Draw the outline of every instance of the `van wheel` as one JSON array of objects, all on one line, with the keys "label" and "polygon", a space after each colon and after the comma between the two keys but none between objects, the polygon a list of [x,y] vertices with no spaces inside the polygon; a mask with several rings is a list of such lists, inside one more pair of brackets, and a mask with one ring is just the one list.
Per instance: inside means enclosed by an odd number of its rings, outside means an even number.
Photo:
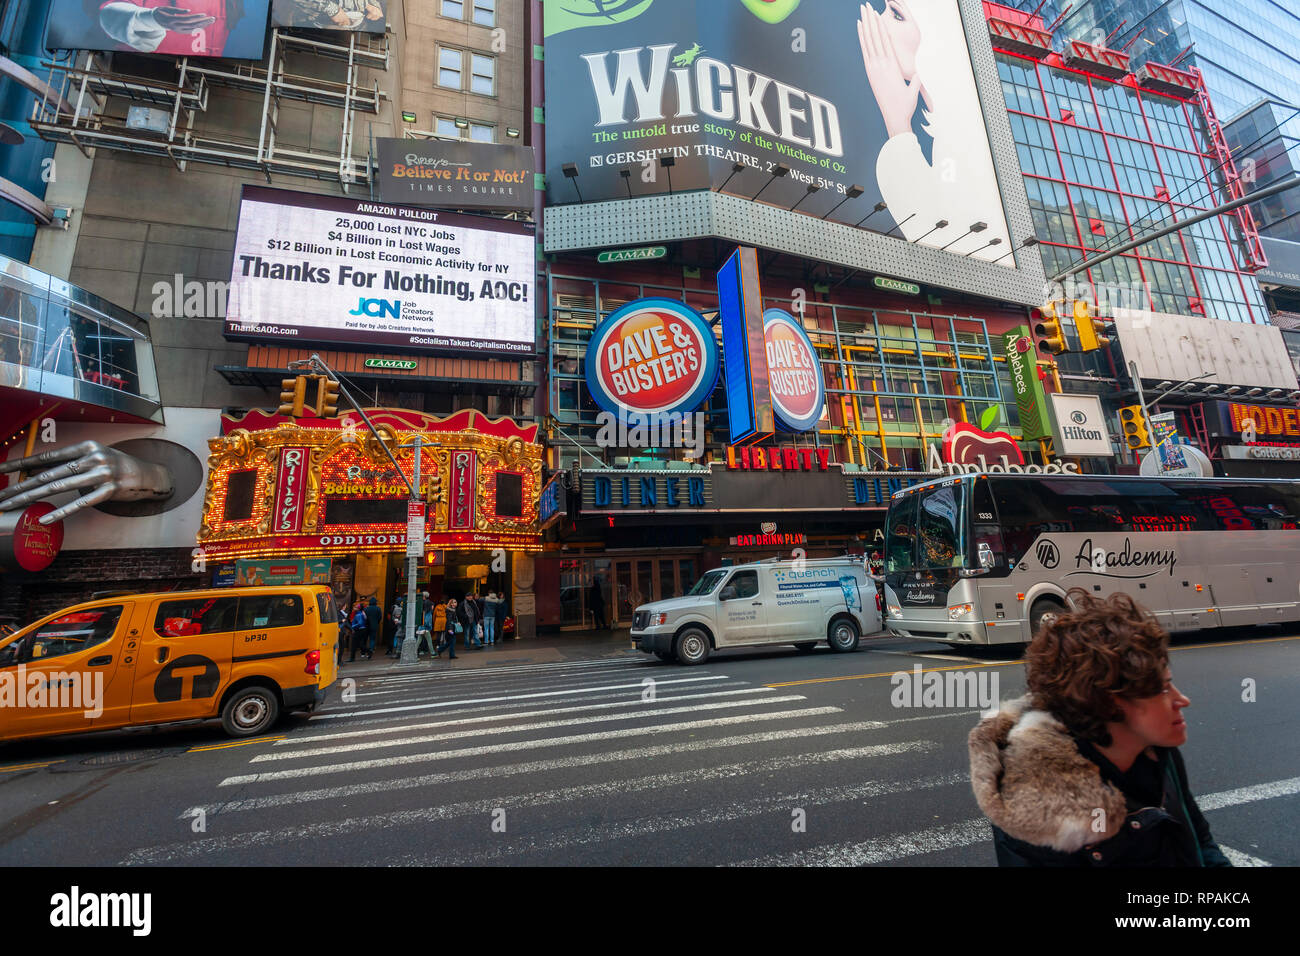
[{"label": "van wheel", "polygon": [[810,653],[816,646],[817,642],[801,642],[794,645],[797,651],[801,653]]},{"label": "van wheel", "polygon": [[1036,635],[1044,624],[1050,624],[1064,611],[1064,607],[1058,601],[1050,599],[1040,599],[1032,606],[1029,620],[1030,626],[1031,638]]},{"label": "van wheel", "polygon": [[828,644],[833,651],[844,653],[856,650],[859,643],[859,631],[855,622],[847,618],[840,618],[832,623],[828,636]]},{"label": "van wheel", "polygon": [[272,689],[262,686],[251,686],[244,688],[232,695],[223,707],[221,717],[223,728],[228,735],[234,737],[247,737],[254,736],[270,728],[279,719],[280,707],[278,696]]},{"label": "van wheel", "polygon": [[663,662],[672,662],[676,660],[674,653],[671,651],[655,651],[655,656]]},{"label": "van wheel", "polygon": [[688,628],[677,637],[674,647],[674,653],[677,660],[681,663],[687,665],[701,664],[707,660],[711,650],[708,636],[701,630],[697,628]]}]

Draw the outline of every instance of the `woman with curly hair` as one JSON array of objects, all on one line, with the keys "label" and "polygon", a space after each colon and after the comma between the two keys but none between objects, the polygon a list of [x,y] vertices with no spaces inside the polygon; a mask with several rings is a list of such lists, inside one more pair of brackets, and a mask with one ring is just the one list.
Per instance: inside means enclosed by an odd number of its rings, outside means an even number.
[{"label": "woman with curly hair", "polygon": [[1179,747],[1187,741],[1187,725],[1181,711],[1191,703],[1171,682],[1167,632],[1127,595],[1115,594],[1103,600],[1077,589],[1069,593],[1072,609],[1044,625],[1029,647],[1026,659],[1027,697],[1006,704],[999,713],[982,721],[969,735],[972,788],[980,808],[991,821],[998,864],[1002,866],[1229,866],[1191,794]]}]

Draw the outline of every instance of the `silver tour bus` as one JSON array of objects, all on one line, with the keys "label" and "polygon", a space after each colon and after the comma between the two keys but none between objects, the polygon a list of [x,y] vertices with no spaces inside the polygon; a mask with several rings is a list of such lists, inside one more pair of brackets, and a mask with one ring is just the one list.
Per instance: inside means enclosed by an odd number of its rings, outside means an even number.
[{"label": "silver tour bus", "polygon": [[979,473],[939,479],[894,493],[885,521],[885,626],[896,636],[964,644],[1028,642],[1045,617],[1062,611],[1071,587],[1105,595],[1120,590],[1154,613],[1168,631],[1300,621],[1300,481]]}]

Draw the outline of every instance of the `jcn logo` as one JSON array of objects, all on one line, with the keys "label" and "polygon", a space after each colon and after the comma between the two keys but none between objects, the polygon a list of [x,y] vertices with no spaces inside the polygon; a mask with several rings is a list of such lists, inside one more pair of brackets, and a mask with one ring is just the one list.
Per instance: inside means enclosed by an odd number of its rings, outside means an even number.
[{"label": "jcn logo", "polygon": [[398,318],[400,315],[401,301],[369,298],[360,298],[356,309],[348,313],[352,315],[363,315],[371,317],[387,317]]}]

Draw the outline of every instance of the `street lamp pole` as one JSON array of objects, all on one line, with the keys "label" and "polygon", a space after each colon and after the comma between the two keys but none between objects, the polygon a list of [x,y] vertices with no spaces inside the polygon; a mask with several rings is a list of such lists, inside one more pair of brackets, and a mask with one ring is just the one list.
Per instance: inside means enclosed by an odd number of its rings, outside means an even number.
[{"label": "street lamp pole", "polygon": [[[416,581],[419,558],[416,554],[414,544],[410,539],[412,522],[408,514],[407,568],[407,586],[406,607],[404,613],[405,639],[403,640],[399,664],[416,664],[418,660],[418,650],[415,639],[417,623],[422,627],[423,621],[417,622]],[[422,437],[418,434],[414,437],[413,489],[421,488]],[[423,500],[418,498],[418,492],[414,491],[410,503],[424,505]],[[421,534],[419,544],[421,552],[423,551],[423,534]],[[421,522],[419,530],[423,531],[425,522]]]}]

